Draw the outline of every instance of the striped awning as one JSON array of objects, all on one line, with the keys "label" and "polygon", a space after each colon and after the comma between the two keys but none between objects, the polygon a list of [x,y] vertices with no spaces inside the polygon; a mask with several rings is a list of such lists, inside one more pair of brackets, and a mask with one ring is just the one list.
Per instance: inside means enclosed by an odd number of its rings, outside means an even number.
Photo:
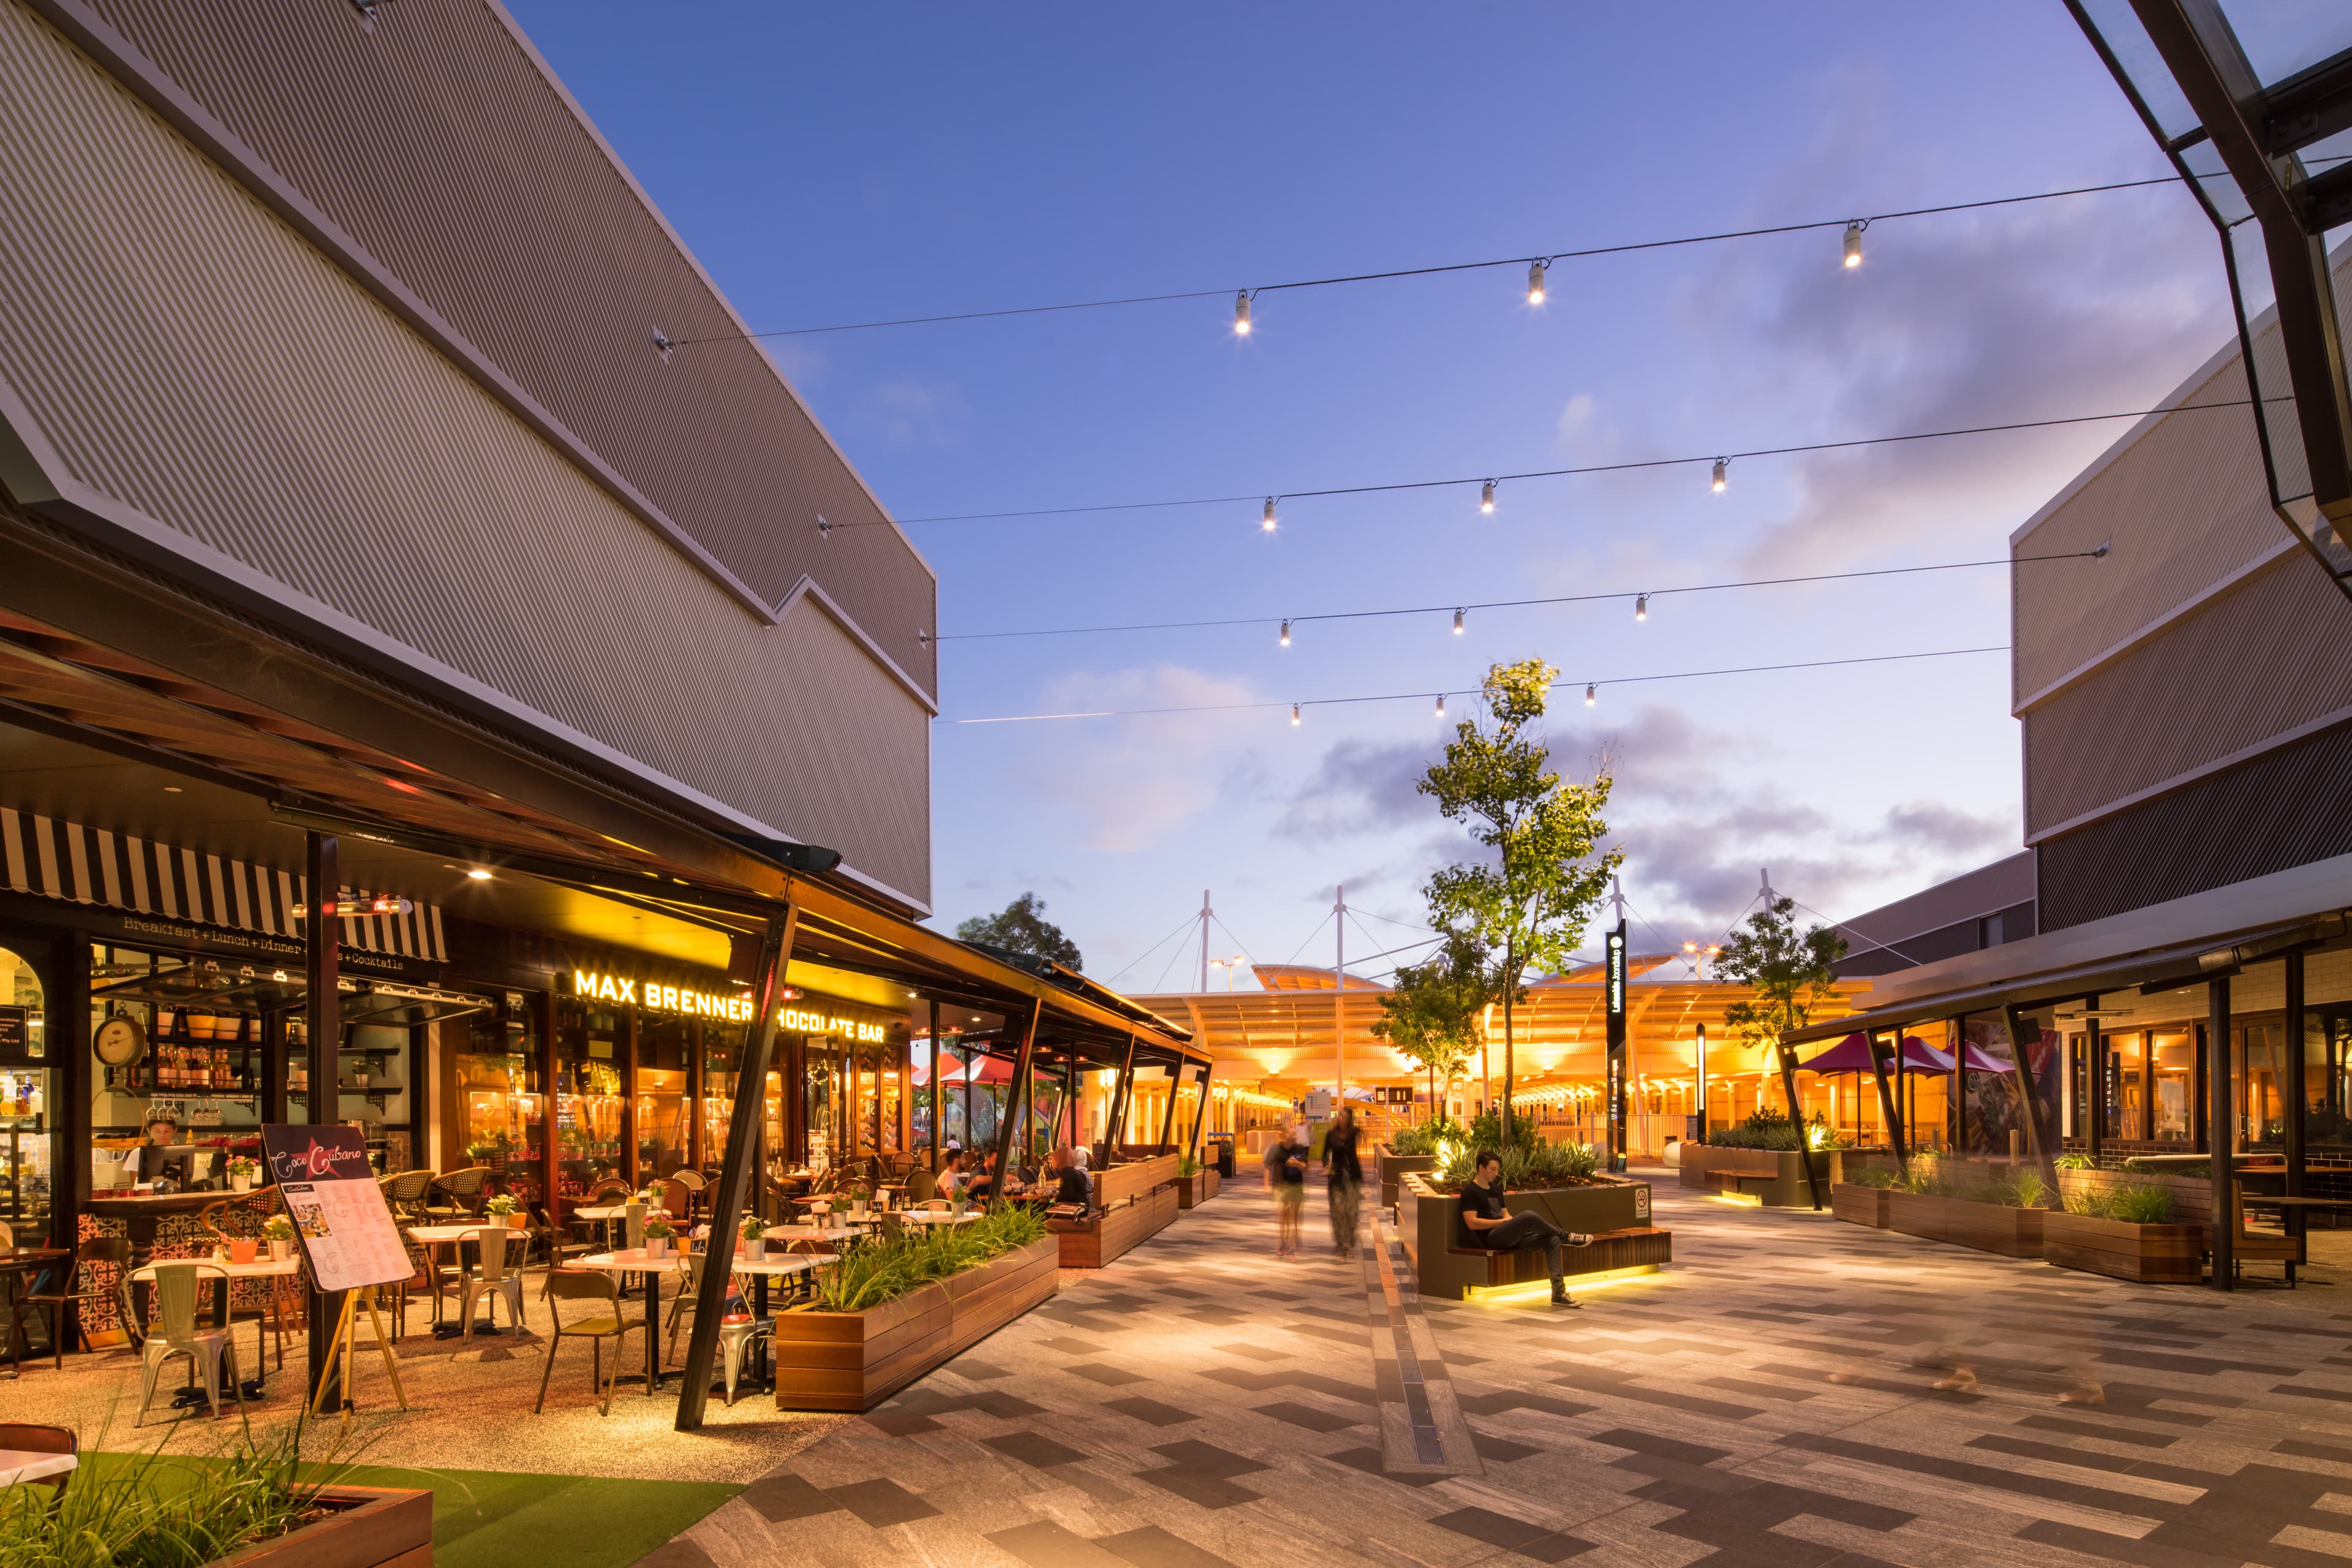
[{"label": "striped awning", "polygon": [[[36,814],[0,807],[0,859],[5,859],[6,887],[14,891],[289,939],[300,939],[305,923],[295,913],[308,895],[306,877]],[[407,912],[342,917],[341,940],[343,946],[435,962],[446,962],[439,907],[419,901]],[[374,896],[366,890],[344,888],[340,896],[364,903]]]}]

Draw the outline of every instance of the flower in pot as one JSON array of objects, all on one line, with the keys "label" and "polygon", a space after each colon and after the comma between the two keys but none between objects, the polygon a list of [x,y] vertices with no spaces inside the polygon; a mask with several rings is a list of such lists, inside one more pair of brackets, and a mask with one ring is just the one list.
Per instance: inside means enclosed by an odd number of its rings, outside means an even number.
[{"label": "flower in pot", "polygon": [[743,1257],[756,1261],[763,1258],[768,1222],[755,1214],[747,1214],[742,1218],[739,1231]]},{"label": "flower in pot", "polygon": [[644,1229],[644,1249],[648,1259],[657,1259],[667,1257],[670,1245],[676,1235],[675,1227],[665,1215],[656,1214],[646,1220]]},{"label": "flower in pot", "polygon": [[249,1156],[236,1155],[228,1159],[225,1165],[232,1192],[244,1192],[251,1190],[259,1169],[258,1162]]},{"label": "flower in pot", "polygon": [[268,1244],[270,1258],[282,1261],[291,1256],[296,1236],[295,1228],[289,1218],[282,1214],[269,1216],[263,1226],[263,1236]]},{"label": "flower in pot", "polygon": [[514,1196],[502,1193],[491,1196],[485,1204],[485,1212],[498,1222],[511,1228],[520,1229],[524,1227],[526,1218]]}]

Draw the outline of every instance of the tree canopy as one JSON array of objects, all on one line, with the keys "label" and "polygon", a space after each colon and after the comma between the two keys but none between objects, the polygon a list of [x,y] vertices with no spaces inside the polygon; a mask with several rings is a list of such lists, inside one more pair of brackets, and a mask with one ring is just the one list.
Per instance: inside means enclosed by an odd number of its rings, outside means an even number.
[{"label": "tree canopy", "polygon": [[1499,982],[1487,950],[1468,931],[1448,930],[1441,949],[1419,964],[1401,965],[1395,972],[1393,987],[1381,998],[1381,1015],[1370,1030],[1436,1077],[1449,1083],[1465,1072],[1476,1048],[1481,1017],[1486,1006],[1497,997]]},{"label": "tree canopy", "polygon": [[1726,942],[1714,965],[1717,978],[1753,988],[1755,998],[1731,1004],[1726,1010],[1726,1024],[1751,1046],[1775,1047],[1785,1034],[1808,1023],[1815,1008],[1833,999],[1834,964],[1847,951],[1847,943],[1834,929],[1817,924],[1799,932],[1794,917],[1795,901],[1783,896],[1756,912]]},{"label": "tree canopy", "polygon": [[1044,918],[1045,903],[1032,891],[1024,891],[992,916],[969,918],[959,924],[954,934],[961,941],[1044,957],[1076,971],[1084,968],[1080,950],[1059,928]]}]

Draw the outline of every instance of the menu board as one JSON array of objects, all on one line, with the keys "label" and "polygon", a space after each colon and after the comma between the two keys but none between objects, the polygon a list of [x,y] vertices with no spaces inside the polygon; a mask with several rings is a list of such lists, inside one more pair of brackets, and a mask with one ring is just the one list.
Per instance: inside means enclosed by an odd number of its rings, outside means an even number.
[{"label": "menu board", "polygon": [[414,1268],[366,1155],[363,1136],[360,1129],[343,1126],[265,1125],[261,1130],[266,1162],[279,1189],[319,1289],[331,1293],[406,1279]]}]

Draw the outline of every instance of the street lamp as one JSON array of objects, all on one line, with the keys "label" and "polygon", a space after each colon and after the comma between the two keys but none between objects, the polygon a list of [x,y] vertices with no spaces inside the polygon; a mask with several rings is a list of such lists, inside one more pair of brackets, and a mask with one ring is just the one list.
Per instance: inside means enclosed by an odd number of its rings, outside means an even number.
[{"label": "street lamp", "polygon": [[1234,991],[1234,977],[1238,968],[1245,963],[1245,955],[1236,954],[1230,957],[1212,957],[1208,962],[1211,968],[1223,968],[1227,975],[1229,994]]}]

